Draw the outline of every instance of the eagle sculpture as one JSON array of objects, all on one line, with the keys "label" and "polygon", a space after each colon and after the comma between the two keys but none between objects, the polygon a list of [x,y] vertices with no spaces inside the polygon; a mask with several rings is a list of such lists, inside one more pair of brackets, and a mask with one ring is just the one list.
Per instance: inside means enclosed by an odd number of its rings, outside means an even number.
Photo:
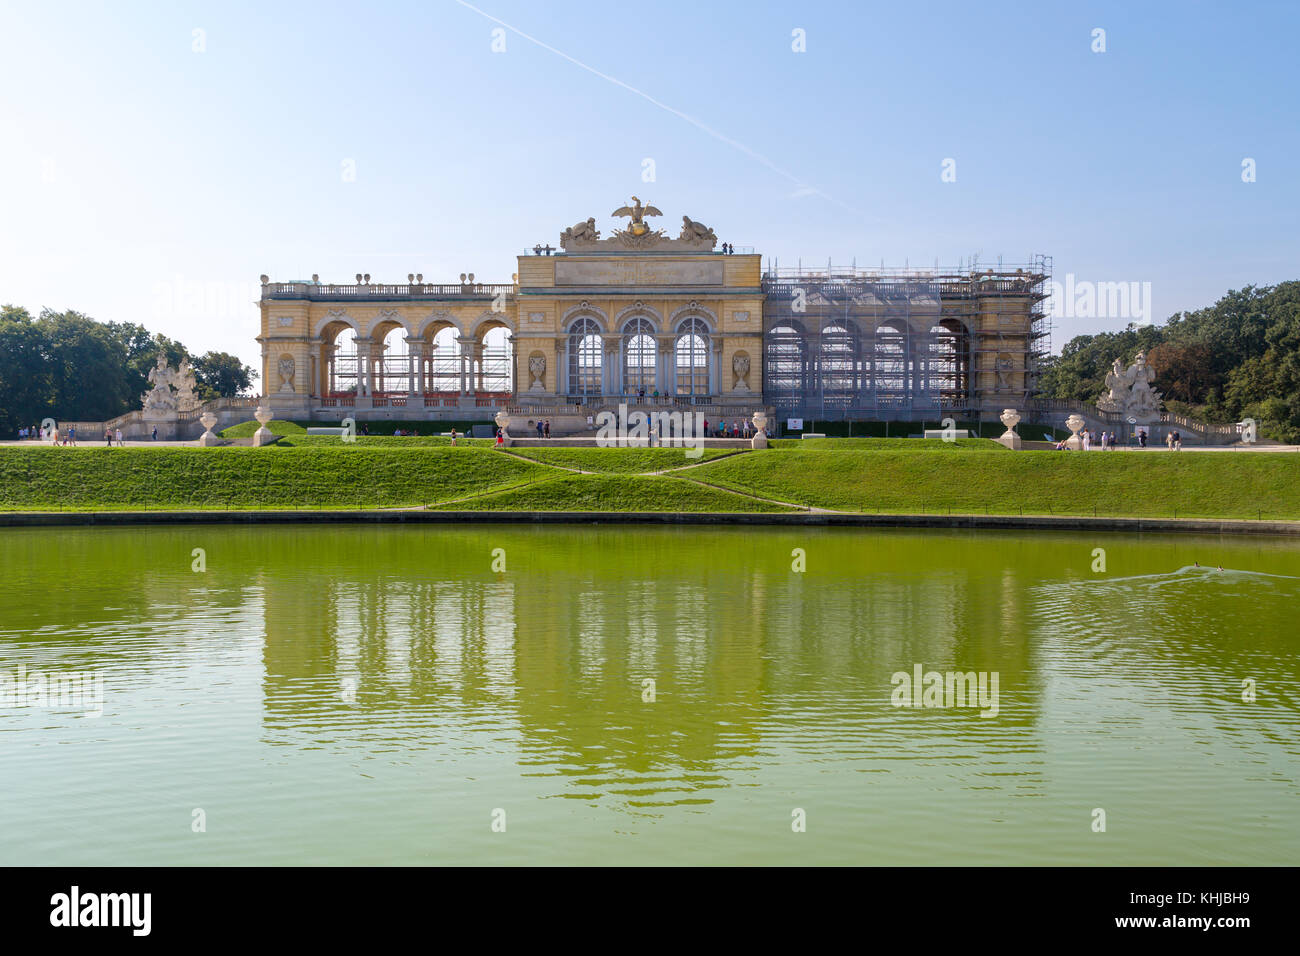
[{"label": "eagle sculpture", "polygon": [[644,216],[663,216],[662,212],[655,207],[647,205],[643,206],[638,197],[632,196],[632,205],[619,207],[611,215],[618,217],[623,216],[630,217],[631,221],[628,228],[629,232],[636,236],[641,236],[650,229],[643,221]]}]

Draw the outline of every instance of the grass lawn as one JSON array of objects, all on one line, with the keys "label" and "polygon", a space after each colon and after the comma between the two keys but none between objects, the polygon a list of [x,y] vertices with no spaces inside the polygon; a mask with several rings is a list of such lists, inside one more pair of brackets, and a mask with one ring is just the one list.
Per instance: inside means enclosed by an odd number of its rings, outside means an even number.
[{"label": "grass lawn", "polygon": [[[305,436],[307,426],[315,423],[273,419],[267,423],[267,428],[272,434],[284,436]],[[242,438],[251,438],[259,428],[259,424],[255,419],[224,428],[218,433],[220,437],[229,439]]]},{"label": "grass lawn", "polygon": [[231,447],[213,449],[191,448],[70,449],[41,446],[29,448],[0,448],[0,510],[121,510],[207,508],[367,508],[416,506],[470,494],[522,484],[552,470],[487,449],[469,448],[442,449],[302,448],[284,450]]},{"label": "grass lawn", "polygon": [[599,511],[622,512],[778,512],[792,509],[751,499],[677,478],[662,476],[636,476],[607,474],[581,475],[567,473],[562,476],[539,481],[525,486],[478,497],[462,502],[448,502],[435,506],[434,510],[501,511]]},{"label": "grass lawn", "polygon": [[939,439],[909,438],[839,438],[829,437],[824,439],[773,439],[768,443],[772,448],[803,451],[826,450],[864,450],[877,451],[881,450],[938,451],[1009,451],[1006,447],[990,439],[976,438],[959,438],[949,442]]},{"label": "grass lawn", "polygon": [[948,454],[919,451],[807,450],[794,455],[776,448],[709,463],[691,474],[706,482],[749,493],[832,510],[896,513],[1019,514],[1097,515],[1163,517],[1200,517],[1300,519],[1300,454],[1167,452],[1133,453],[1031,451],[1009,454]]},{"label": "grass lawn", "polygon": [[612,473],[644,473],[684,467],[740,453],[736,450],[727,449],[705,450],[702,456],[693,458],[685,453],[690,449],[674,448],[634,448],[620,449],[571,447],[541,448],[530,447],[513,449],[511,453],[550,465],[589,472]]},{"label": "grass lawn", "polygon": [[[62,448],[39,445],[0,448],[0,510],[102,510],[238,508],[371,508],[440,505],[457,510],[660,511],[711,512],[788,510],[782,503],[845,512],[1064,515],[1300,519],[1300,455],[1283,453],[1007,451],[992,442],[949,443],[907,440],[842,439],[847,444],[815,447],[812,440],[781,444],[764,451],[713,450],[703,460],[686,458],[682,449],[525,448],[509,453],[492,449],[490,440],[448,448],[443,439],[375,437],[351,443],[291,434],[273,447]],[[701,461],[700,466],[660,476],[645,473],[683,468]]]}]

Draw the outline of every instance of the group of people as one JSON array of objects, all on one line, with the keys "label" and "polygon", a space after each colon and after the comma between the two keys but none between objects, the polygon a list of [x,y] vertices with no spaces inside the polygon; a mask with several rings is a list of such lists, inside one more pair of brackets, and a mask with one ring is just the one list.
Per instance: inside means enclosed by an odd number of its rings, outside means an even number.
[{"label": "group of people", "polygon": [[[1109,432],[1105,431],[1100,432],[1090,429],[1086,429],[1077,433],[1084,451],[1090,451],[1094,444],[1102,450],[1113,450],[1118,444],[1117,436],[1113,431]],[[1064,439],[1055,445],[1056,450],[1065,450],[1069,448],[1069,439]]]},{"label": "group of people", "polygon": [[[74,424],[61,429],[58,424],[42,429],[35,426],[19,428],[18,433],[19,440],[30,440],[49,441],[56,446],[77,446],[77,430]],[[125,447],[125,439],[121,428],[113,429],[106,427],[103,435],[106,447]],[[151,432],[151,440],[157,441],[158,434],[156,425]]]},{"label": "group of people", "polygon": [[548,439],[551,437],[550,432],[550,423],[549,419],[539,419],[536,423],[537,437]]},{"label": "group of people", "polygon": [[719,422],[711,429],[709,421],[704,419],[704,434],[722,438],[752,438],[751,424],[749,420],[740,420],[729,423],[725,421]]},{"label": "group of people", "polygon": [[[1118,440],[1116,434],[1112,431],[1108,432],[1104,431],[1099,433],[1091,429],[1086,429],[1077,433],[1084,451],[1088,451],[1095,445],[1102,450],[1112,450],[1118,446]],[[1181,450],[1182,446],[1180,431],[1174,430],[1166,434],[1166,445],[1171,450]],[[1146,428],[1138,428],[1134,434],[1134,438],[1140,448],[1147,448],[1148,434]],[[1069,447],[1068,443],[1069,438],[1058,442],[1055,446],[1057,450],[1064,450]]]}]

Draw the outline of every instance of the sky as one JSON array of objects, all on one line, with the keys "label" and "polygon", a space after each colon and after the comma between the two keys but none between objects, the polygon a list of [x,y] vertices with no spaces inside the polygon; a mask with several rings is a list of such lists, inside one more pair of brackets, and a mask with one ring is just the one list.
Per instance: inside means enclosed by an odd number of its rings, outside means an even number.
[{"label": "sky", "polygon": [[[997,266],[1049,255],[1058,289],[1052,343],[1208,305],[1230,289],[1300,278],[1300,64],[1292,48],[1300,26],[1300,3],[916,3],[438,0],[384,3],[3,2],[0,16],[0,303],[83,312],[101,320],[134,321],[181,341],[193,352],[229,351],[258,367],[258,277],[403,282],[410,272],[443,282],[472,271],[480,281],[509,282],[518,255],[591,215],[608,235],[614,210],[635,195],[663,210],[671,235],[684,213],[782,266]],[[1090,308],[1078,290],[1113,282],[1135,284],[1128,308]]]}]

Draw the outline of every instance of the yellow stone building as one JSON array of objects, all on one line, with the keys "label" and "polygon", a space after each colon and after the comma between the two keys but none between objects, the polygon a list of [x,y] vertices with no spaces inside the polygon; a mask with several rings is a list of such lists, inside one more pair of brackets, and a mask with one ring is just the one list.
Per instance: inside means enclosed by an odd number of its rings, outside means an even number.
[{"label": "yellow stone building", "polygon": [[512,283],[484,284],[470,273],[451,283],[433,283],[411,273],[405,283],[388,284],[360,274],[347,284],[262,279],[261,317],[262,377],[267,401],[278,418],[487,419],[502,406],[517,414],[559,417],[574,423],[618,403],[689,405],[714,416],[741,417],[761,408],[777,415],[825,420],[864,419],[988,418],[1007,407],[1024,408],[1032,395],[1037,359],[1046,352],[1045,264],[996,271],[764,270],[758,254],[719,243],[712,229],[685,216],[675,238],[645,221],[662,214],[635,198],[613,214],[631,220],[603,239],[593,217],[562,232],[559,250],[544,246],[518,258]]}]

